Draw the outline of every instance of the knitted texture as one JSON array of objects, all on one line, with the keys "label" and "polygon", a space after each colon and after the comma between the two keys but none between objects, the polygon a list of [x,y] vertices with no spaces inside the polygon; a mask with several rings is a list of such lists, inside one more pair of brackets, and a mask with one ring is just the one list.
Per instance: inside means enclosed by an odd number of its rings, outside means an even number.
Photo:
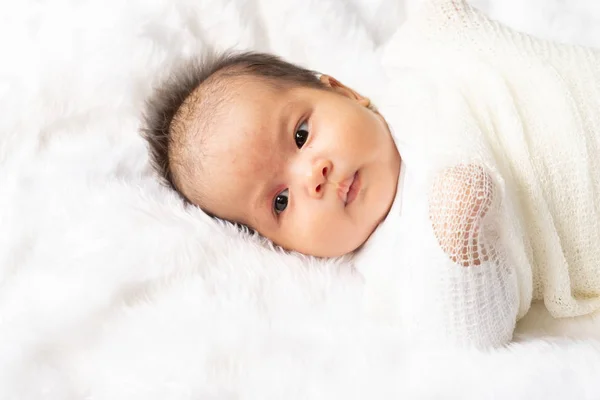
[{"label": "knitted texture", "polygon": [[[461,0],[429,0],[388,43],[383,59],[391,82],[379,99],[380,110],[391,126],[402,157],[405,181],[390,214],[357,257],[358,268],[365,274],[370,296],[382,296],[386,290],[395,292],[385,298],[393,303],[412,339],[484,347],[500,345],[510,340],[516,320],[526,314],[532,299],[543,300],[554,317],[567,317],[587,314],[600,308],[600,54],[591,49],[549,42],[516,32],[489,19]],[[371,258],[385,253],[383,264],[396,266],[374,268]]]}]

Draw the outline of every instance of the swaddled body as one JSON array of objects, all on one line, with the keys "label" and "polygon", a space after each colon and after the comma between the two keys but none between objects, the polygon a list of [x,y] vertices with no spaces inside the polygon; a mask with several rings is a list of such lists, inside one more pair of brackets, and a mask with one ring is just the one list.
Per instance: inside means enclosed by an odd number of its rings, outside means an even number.
[{"label": "swaddled body", "polygon": [[391,82],[389,93],[380,97],[381,111],[392,128],[403,161],[398,193],[390,214],[357,256],[357,266],[366,276],[371,307],[382,312],[391,311],[399,315],[413,338],[480,346],[500,345],[510,340],[516,320],[526,314],[532,299],[541,299],[554,317],[583,316],[600,308],[600,54],[593,50],[538,40],[493,23],[461,1],[435,0],[426,3],[417,15],[399,31],[386,48],[385,62]]},{"label": "swaddled body", "polygon": [[369,99],[330,76],[318,74],[270,55],[257,53],[227,54],[185,67],[158,89],[148,106],[145,130],[156,172],[187,201],[212,216],[249,227],[284,249],[323,258],[355,253],[357,266],[365,277],[369,311],[383,314],[387,322],[400,320],[413,344],[421,340],[428,345],[447,343],[483,347],[501,345],[511,340],[516,320],[526,313],[533,299],[542,299],[555,317],[585,315],[600,308],[600,56],[592,50],[540,41],[493,23],[459,0],[430,0],[389,42],[384,61],[391,83],[376,101],[381,110],[374,109]]}]

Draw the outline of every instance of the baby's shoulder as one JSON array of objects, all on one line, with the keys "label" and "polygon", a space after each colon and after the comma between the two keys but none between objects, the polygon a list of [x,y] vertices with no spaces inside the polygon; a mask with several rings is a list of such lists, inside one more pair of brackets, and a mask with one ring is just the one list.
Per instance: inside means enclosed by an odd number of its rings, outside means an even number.
[{"label": "baby's shoulder", "polygon": [[493,197],[495,191],[492,177],[483,165],[467,163],[446,167],[432,173],[429,197],[431,203],[444,203],[453,202],[463,205],[468,205],[473,202],[477,203]]}]

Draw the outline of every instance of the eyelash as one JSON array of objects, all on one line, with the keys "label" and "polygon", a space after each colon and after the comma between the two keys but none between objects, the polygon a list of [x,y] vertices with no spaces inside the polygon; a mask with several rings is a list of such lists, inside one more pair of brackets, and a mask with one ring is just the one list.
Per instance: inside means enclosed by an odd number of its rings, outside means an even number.
[{"label": "eyelash", "polygon": [[[305,119],[295,128],[293,137],[297,148],[300,149],[305,145],[307,141],[310,136],[310,130],[308,122],[308,119]],[[287,188],[277,193],[273,199],[272,208],[276,215],[278,216],[286,210],[289,202],[289,190]],[[281,211],[277,211],[278,200],[284,193],[288,196],[285,198],[285,202],[281,201],[283,208]],[[306,133],[299,135],[297,134],[302,131]],[[304,130],[302,128],[305,126]]]},{"label": "eyelash", "polygon": [[[305,120],[301,122],[301,124],[295,129],[294,136],[294,140],[298,149],[301,149],[304,145],[310,136],[310,132],[308,124],[308,120]],[[306,134],[299,137],[298,133],[302,131]],[[298,141],[299,139],[303,139],[303,143],[299,146]],[[300,129],[304,126],[306,126],[306,128],[304,129]]]}]

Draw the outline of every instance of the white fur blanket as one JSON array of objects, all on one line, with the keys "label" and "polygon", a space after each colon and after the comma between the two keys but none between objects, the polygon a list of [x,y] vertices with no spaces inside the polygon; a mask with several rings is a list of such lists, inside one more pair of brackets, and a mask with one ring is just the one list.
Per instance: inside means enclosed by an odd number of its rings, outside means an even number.
[{"label": "white fur blanket", "polygon": [[[377,51],[414,5],[396,0],[57,0],[51,1],[0,1],[0,195],[0,399],[289,399],[494,398],[507,399],[600,398],[600,341],[600,317],[554,322],[537,306],[520,325],[516,344],[491,353],[417,354],[401,347],[393,327],[364,319],[360,312],[362,280],[343,260],[325,263],[274,252],[255,239],[240,237],[233,229],[214,223],[197,210],[184,208],[176,196],[158,185],[148,168],[144,143],[137,134],[140,109],[152,85],[177,58],[200,53],[203,49],[251,48],[276,52],[294,61],[331,73],[366,93],[379,78]],[[600,45],[600,7],[593,1],[564,2],[557,0],[482,0],[473,3],[518,28],[561,40]]]}]

